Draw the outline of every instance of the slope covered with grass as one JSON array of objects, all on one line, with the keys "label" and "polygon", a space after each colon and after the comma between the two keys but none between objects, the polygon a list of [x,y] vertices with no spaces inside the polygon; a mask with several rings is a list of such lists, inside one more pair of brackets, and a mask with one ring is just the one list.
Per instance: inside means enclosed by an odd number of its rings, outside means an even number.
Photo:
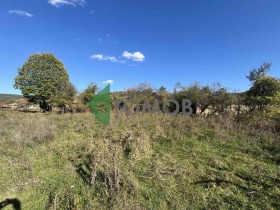
[{"label": "slope covered with grass", "polygon": [[23,96],[22,95],[8,94],[0,94],[0,103],[12,103],[19,99],[23,99]]},{"label": "slope covered with grass", "polygon": [[57,115],[52,114],[0,113],[0,165],[1,169],[0,178],[0,200],[17,197],[21,201],[23,209],[231,209],[279,209],[280,184],[279,155],[279,136],[267,133],[247,129],[245,125],[235,123],[229,118],[223,117],[203,118],[157,116],[112,117],[111,126],[103,126],[96,122],[90,113]]}]

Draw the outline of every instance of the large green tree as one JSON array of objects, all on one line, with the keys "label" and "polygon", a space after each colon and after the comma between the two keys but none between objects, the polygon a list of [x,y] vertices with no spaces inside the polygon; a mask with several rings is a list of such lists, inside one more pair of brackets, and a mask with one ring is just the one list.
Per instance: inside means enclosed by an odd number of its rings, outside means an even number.
[{"label": "large green tree", "polygon": [[255,81],[252,86],[247,92],[247,96],[245,101],[247,105],[251,106],[251,110],[254,110],[256,107],[259,111],[264,109],[268,106],[276,106],[279,110],[280,102],[280,81],[279,79],[268,76],[264,76]]},{"label": "large green tree", "polygon": [[258,109],[259,110],[265,110],[268,106],[272,106],[277,108],[278,109],[279,109],[280,99],[280,80],[277,78],[272,77],[267,75],[270,69],[271,65],[271,63],[263,63],[258,69],[254,69],[250,71],[249,75],[247,77],[252,84],[251,88],[246,92],[245,104],[249,106],[252,110]]},{"label": "large green tree", "polygon": [[70,83],[68,74],[62,62],[57,59],[53,54],[49,53],[36,53],[31,55],[25,63],[18,70],[18,76],[15,77],[14,87],[21,90],[24,97],[28,99],[28,101],[39,104],[43,111],[50,111],[52,106],[66,107],[64,106],[71,104],[76,93],[74,86]]}]

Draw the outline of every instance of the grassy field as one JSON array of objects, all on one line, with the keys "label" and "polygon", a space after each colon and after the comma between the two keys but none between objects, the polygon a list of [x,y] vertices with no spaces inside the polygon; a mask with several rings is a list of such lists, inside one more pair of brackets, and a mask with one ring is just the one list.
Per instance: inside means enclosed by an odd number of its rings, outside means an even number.
[{"label": "grassy field", "polygon": [[177,117],[157,116],[112,117],[111,126],[104,126],[95,121],[91,113],[57,115],[53,114],[5,112],[0,112],[0,165],[1,169],[0,178],[0,202],[8,198],[17,198],[21,201],[22,209],[151,209],[280,209],[280,145],[280,136],[271,133],[248,128],[246,124],[236,123],[228,117],[214,117],[210,118],[175,116]]}]

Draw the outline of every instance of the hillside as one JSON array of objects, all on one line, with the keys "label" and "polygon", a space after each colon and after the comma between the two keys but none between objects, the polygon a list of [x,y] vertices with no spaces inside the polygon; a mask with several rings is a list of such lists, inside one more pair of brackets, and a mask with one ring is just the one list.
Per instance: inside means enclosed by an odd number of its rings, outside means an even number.
[{"label": "hillside", "polygon": [[22,99],[23,97],[22,95],[10,94],[0,94],[0,103],[12,103],[19,99]]}]

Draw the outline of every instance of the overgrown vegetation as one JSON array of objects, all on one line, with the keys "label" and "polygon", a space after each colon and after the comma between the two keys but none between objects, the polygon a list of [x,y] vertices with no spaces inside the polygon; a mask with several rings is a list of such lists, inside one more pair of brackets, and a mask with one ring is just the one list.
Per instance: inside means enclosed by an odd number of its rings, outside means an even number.
[{"label": "overgrown vegetation", "polygon": [[23,209],[279,209],[280,183],[280,172],[279,168],[280,158],[280,137],[267,130],[257,128],[242,122],[237,123],[231,117],[213,116],[209,118],[197,117],[150,115],[128,117],[121,115],[117,119],[112,115],[111,126],[104,126],[95,121],[91,113],[57,115],[37,113],[33,114],[13,112],[9,113],[1,112],[0,140],[1,148],[0,163],[1,167],[0,182],[0,198],[16,197],[21,201]]},{"label": "overgrown vegetation", "polygon": [[[142,83],[125,91],[111,94],[111,108],[115,108],[114,99],[119,99],[121,108],[127,99],[137,98],[142,110],[145,100],[151,104],[158,99],[160,109],[166,100],[172,98],[180,103],[184,99],[191,99],[194,115],[189,117],[179,114],[172,117],[156,112],[152,115],[143,113],[127,117],[121,110],[119,115],[111,114],[111,126],[105,126],[97,122],[89,111],[87,104],[98,93],[98,87],[92,82],[80,95],[76,94],[62,63],[51,54],[34,54],[19,70],[19,74],[15,80],[15,86],[21,89],[24,95],[28,100],[39,104],[44,111],[50,111],[53,106],[63,107],[76,114],[33,113],[0,112],[0,164],[2,171],[0,175],[0,198],[16,197],[21,201],[24,209],[161,209],[280,209],[280,167],[280,80],[268,75],[271,64],[265,63],[258,68],[251,71],[247,77],[251,83],[250,89],[242,93],[231,93],[224,87],[218,83],[211,86],[195,83],[185,86],[177,83],[173,92],[169,92],[163,86],[156,90],[149,84]],[[175,108],[171,102],[166,109],[172,112]],[[56,72],[59,77],[54,77],[52,72]]]}]

